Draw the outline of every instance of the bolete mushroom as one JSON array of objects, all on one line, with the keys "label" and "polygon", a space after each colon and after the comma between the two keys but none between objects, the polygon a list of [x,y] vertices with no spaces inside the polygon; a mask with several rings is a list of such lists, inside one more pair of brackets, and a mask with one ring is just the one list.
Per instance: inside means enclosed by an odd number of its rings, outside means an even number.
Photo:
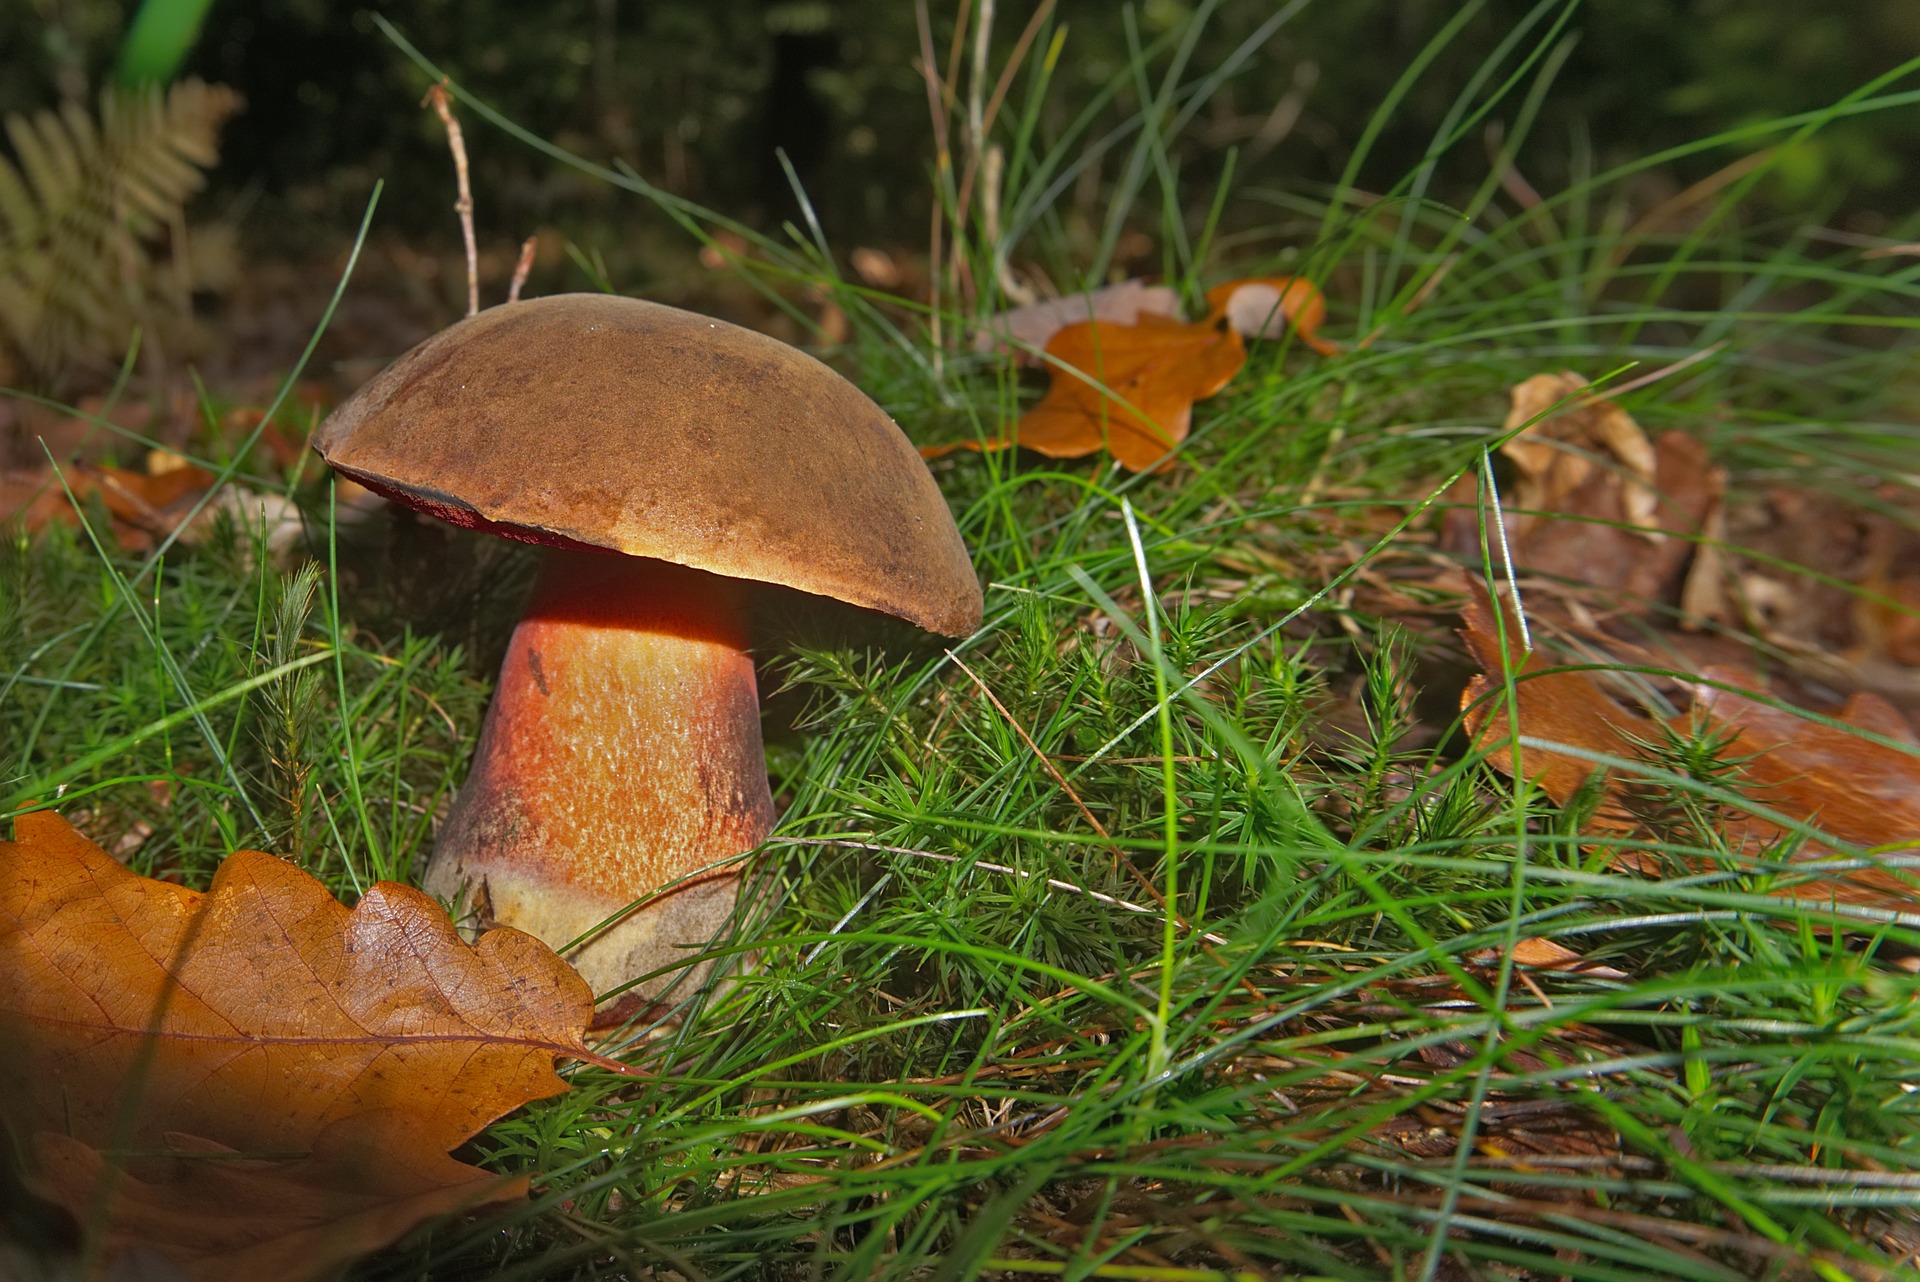
[{"label": "bolete mushroom", "polygon": [[[320,427],[314,447],[339,472],[395,501],[460,526],[548,547],[531,602],[511,639],[469,776],[438,833],[424,885],[561,948],[636,903],[658,895],[568,955],[600,993],[679,962],[718,933],[735,903],[741,855],[761,843],[773,822],[744,606],[749,583],[776,584],[897,616],[936,633],[961,636],[979,626],[983,599],[945,501],[913,447],[874,402],[818,361],[767,336],[666,306],[605,295],[562,295],[497,307],[462,321],[410,350],[338,408]],[[654,996],[672,979],[664,974],[635,991]]]}]

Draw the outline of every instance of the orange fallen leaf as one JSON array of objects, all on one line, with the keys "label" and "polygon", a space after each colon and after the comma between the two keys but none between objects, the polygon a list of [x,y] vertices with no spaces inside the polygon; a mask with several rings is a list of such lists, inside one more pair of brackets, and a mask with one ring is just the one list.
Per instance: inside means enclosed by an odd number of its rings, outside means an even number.
[{"label": "orange fallen leaf", "polygon": [[74,464],[63,470],[64,482],[47,467],[31,473],[15,473],[0,479],[0,522],[18,520],[31,532],[55,523],[78,524],[79,516],[73,504],[98,493],[112,520],[111,532],[117,543],[131,551],[144,550],[166,535],[213,484],[213,475],[172,455],[157,451],[159,467],[145,473],[109,466]]},{"label": "orange fallen leaf", "polygon": [[1323,355],[1339,348],[1314,336],[1326,313],[1320,290],[1300,277],[1264,277],[1230,281],[1209,292],[1210,316],[1198,325],[1177,320],[1178,296],[1171,288],[1130,281],[999,313],[974,338],[975,349],[1010,351],[1024,364],[1031,349],[1044,345],[1052,380],[1046,396],[1020,419],[1015,430],[996,439],[921,447],[923,457],[936,458],[959,449],[997,451],[1017,444],[1056,458],[1080,457],[1106,448],[1123,467],[1136,472],[1162,465],[1190,431],[1192,404],[1217,393],[1245,364],[1244,337],[1277,337],[1291,330]]},{"label": "orange fallen leaf", "polygon": [[72,519],[71,507],[66,494],[49,470],[43,469],[36,471],[10,471],[0,474],[0,524],[18,523],[30,532],[40,530],[55,522]]},{"label": "orange fallen leaf", "polygon": [[1552,940],[1538,937],[1518,941],[1513,950],[1514,963],[1527,967],[1586,975],[1592,977],[1619,979],[1629,978],[1625,972],[1592,960]]},{"label": "orange fallen leaf", "polygon": [[[1620,979],[1630,978],[1626,972],[1591,959],[1552,940],[1541,937],[1532,937],[1518,941],[1510,954],[1515,965],[1528,969],[1545,970],[1593,978]],[[1501,960],[1501,949],[1487,949],[1472,955],[1470,960],[1486,968],[1498,967]]]},{"label": "orange fallen leaf", "polygon": [[1324,356],[1339,353],[1339,346],[1316,336],[1327,315],[1324,297],[1315,284],[1301,277],[1253,277],[1226,282],[1208,291],[1207,298],[1211,317],[1225,317],[1232,328],[1246,338],[1278,339],[1291,330],[1302,342]]},{"label": "orange fallen leaf", "polygon": [[[554,1070],[556,1056],[607,1062],[583,1045],[593,999],[585,984],[543,944],[514,930],[494,930],[469,947],[433,900],[406,886],[378,883],[350,913],[307,874],[270,855],[241,850],[226,859],[206,893],[140,877],[117,863],[55,814],[19,816],[14,843],[0,843],[0,1116],[41,1158],[28,1184],[83,1219],[104,1192],[109,1250],[142,1244],[172,1258],[197,1279],[234,1277],[227,1267],[194,1263],[212,1167],[204,1155],[223,1148],[270,1165],[279,1184],[309,1190],[287,1205],[307,1226],[264,1247],[277,1278],[335,1277],[343,1260],[408,1230],[417,1219],[372,1216],[361,1184],[328,1185],[327,1171],[388,1171],[393,1198],[433,1210],[516,1195],[516,1188],[444,1155],[507,1110],[566,1089]],[[139,1165],[102,1187],[103,1151],[173,1154],[174,1176]],[[312,1244],[336,1231],[349,1256],[328,1260]]]},{"label": "orange fallen leaf", "polygon": [[958,448],[997,450],[1019,445],[1056,458],[1084,456],[1106,448],[1121,465],[1135,472],[1160,465],[1190,431],[1192,404],[1219,392],[1245,362],[1245,350],[1238,334],[1222,323],[1192,325],[1145,313],[1134,326],[1086,321],[1063,328],[1047,343],[1047,354],[1068,369],[1054,368],[1048,393],[1020,419],[1013,434],[985,443],[964,442],[921,449],[924,456],[935,457]]},{"label": "orange fallen leaf", "polygon": [[76,474],[99,492],[117,524],[124,524],[152,535],[169,533],[173,523],[215,482],[212,474],[195,465],[168,463],[161,471],[145,473],[108,466],[81,466]]},{"label": "orange fallen leaf", "polygon": [[1855,617],[1867,651],[1882,653],[1895,662],[1907,666],[1920,666],[1920,574],[1907,574],[1895,579],[1869,579],[1862,585],[1871,596],[1864,594],[1856,598]]},{"label": "orange fallen leaf", "polygon": [[441,1154],[404,1132],[404,1121],[369,1113],[321,1132],[310,1155],[292,1160],[251,1160],[228,1147],[177,1133],[166,1136],[159,1152],[111,1166],[96,1148],[54,1132],[40,1131],[30,1145],[37,1170],[36,1192],[73,1210],[89,1209],[102,1186],[113,1190],[108,1258],[137,1247],[160,1252],[188,1279],[273,1278],[339,1278],[352,1261],[388,1245],[431,1217],[520,1200],[526,1193],[528,1177],[493,1175]]},{"label": "orange fallen leaf", "polygon": [[1190,431],[1192,405],[1217,393],[1245,364],[1244,344],[1232,329],[1215,325],[1190,325],[1145,314],[1133,327],[1084,323],[1064,328],[1047,346],[1048,355],[1088,375],[1087,379],[1057,371],[1047,394],[1019,423],[1020,443],[1053,457],[1075,457],[1105,446],[1122,465],[1135,472],[1157,465]]}]

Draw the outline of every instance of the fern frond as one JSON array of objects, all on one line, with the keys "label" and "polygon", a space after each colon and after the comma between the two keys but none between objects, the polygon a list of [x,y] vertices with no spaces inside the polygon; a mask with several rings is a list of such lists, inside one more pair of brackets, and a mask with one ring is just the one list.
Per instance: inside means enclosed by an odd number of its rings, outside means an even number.
[{"label": "fern frond", "polygon": [[77,369],[108,367],[124,349],[133,326],[161,324],[167,282],[156,272],[150,242],[179,223],[185,202],[204,185],[204,171],[216,163],[219,128],[242,103],[238,95],[224,87],[187,79],[163,93],[157,88],[103,91],[98,121],[76,105],[5,120],[13,158],[0,157],[0,365],[10,364],[35,385],[55,387]]}]

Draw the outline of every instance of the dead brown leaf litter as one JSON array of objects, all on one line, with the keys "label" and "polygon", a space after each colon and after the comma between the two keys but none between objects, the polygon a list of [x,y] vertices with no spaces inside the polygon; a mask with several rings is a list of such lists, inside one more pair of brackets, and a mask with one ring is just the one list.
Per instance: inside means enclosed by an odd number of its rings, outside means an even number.
[{"label": "dead brown leaf litter", "polygon": [[204,894],[134,875],[51,812],[18,817],[15,840],[0,847],[0,1113],[31,1153],[28,1187],[98,1230],[109,1258],[138,1246],[157,1251],[196,1279],[227,1279],[257,1268],[288,1279],[337,1278],[349,1262],[435,1215],[523,1197],[525,1178],[497,1176],[449,1158],[447,1152],[513,1107],[567,1089],[553,1070],[557,1057],[600,1060],[583,1042],[593,998],[583,982],[538,940],[505,929],[464,944],[440,907],[412,888],[381,882],[349,912],[313,878],[273,856],[244,850],[229,856]]},{"label": "dead brown leaf litter", "polygon": [[[1555,805],[1569,806],[1597,773],[1604,777],[1588,831],[1651,839],[1650,809],[1662,795],[1673,805],[1672,784],[1661,780],[1660,747],[1687,738],[1715,740],[1725,779],[1746,804],[1695,804],[1712,830],[1677,834],[1706,850],[1723,843],[1730,866],[1793,859],[1782,893],[1909,910],[1917,883],[1900,865],[1920,840],[1920,765],[1911,722],[1873,687],[1908,693],[1916,617],[1904,598],[1920,594],[1911,566],[1920,535],[1892,515],[1781,487],[1727,510],[1727,478],[1691,437],[1672,431],[1651,439],[1630,416],[1570,372],[1532,377],[1514,388],[1503,453],[1515,474],[1501,506],[1506,544],[1480,549],[1481,510],[1472,480],[1456,488],[1440,541],[1455,556],[1512,560],[1534,628],[1531,639],[1510,607],[1503,626],[1484,593],[1470,594],[1462,633],[1477,670],[1462,699],[1467,725],[1495,768],[1532,779]],[[1635,680],[1673,700],[1682,712],[1657,716],[1599,670],[1614,663],[1645,670]],[[1525,644],[1552,632],[1582,639],[1572,668]],[[1756,663],[1782,661],[1794,679],[1781,700],[1754,671]],[[1829,692],[1811,715],[1789,709],[1810,690]],[[1853,865],[1817,872],[1838,850],[1854,855]]]},{"label": "dead brown leaf litter", "polygon": [[[1567,371],[1531,377],[1514,387],[1503,430],[1516,433],[1500,450],[1513,475],[1498,496],[1503,529],[1490,529],[1486,553],[1497,573],[1508,555],[1530,589],[1528,607],[1625,640],[1629,629],[1641,632],[1640,657],[1695,671],[1709,664],[1781,665],[1812,690],[1871,690],[1920,711],[1920,506],[1892,482],[1852,495],[1780,483],[1736,494],[1697,438],[1675,429],[1651,437],[1614,402],[1592,391],[1582,377]],[[1471,475],[1448,492],[1440,548],[1472,567],[1482,564],[1481,524],[1493,514]]]},{"label": "dead brown leaf litter", "polygon": [[[1503,431],[1516,433],[1500,449],[1515,471],[1515,484],[1501,496],[1506,542],[1516,565],[1532,573],[1618,594],[1637,602],[1660,601],[1677,591],[1699,535],[1722,498],[1725,474],[1710,464],[1701,442],[1680,431],[1668,431],[1653,440],[1615,403],[1587,392],[1587,381],[1570,372],[1536,375],[1514,387]],[[1480,517],[1476,508],[1477,482],[1469,476],[1449,496],[1453,503],[1446,519],[1442,545],[1457,554],[1478,559]]]}]

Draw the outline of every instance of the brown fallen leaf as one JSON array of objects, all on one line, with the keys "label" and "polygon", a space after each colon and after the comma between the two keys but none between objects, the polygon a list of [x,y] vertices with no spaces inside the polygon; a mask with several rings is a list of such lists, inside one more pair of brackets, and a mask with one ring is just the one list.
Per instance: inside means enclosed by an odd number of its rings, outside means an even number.
[{"label": "brown fallen leaf", "polygon": [[[180,544],[194,547],[207,536],[222,513],[248,534],[259,532],[270,555],[277,559],[300,547],[307,530],[298,505],[281,494],[229,482],[208,498],[215,481],[213,474],[166,450],[149,451],[147,472],[77,463],[64,470],[65,488],[54,472],[0,474],[0,524],[16,519],[31,533],[53,524],[78,525],[80,516],[75,504],[97,494],[108,511],[110,535],[121,548],[134,554],[148,551],[173,532],[197,505],[200,509],[179,535]],[[343,528],[384,502],[351,482],[341,485],[336,510]]]},{"label": "brown fallen leaf", "polygon": [[145,473],[109,466],[82,466],[74,472],[82,483],[98,491],[114,521],[114,533],[122,545],[134,549],[150,546],[156,537],[165,537],[214,482],[214,475],[194,465],[167,463],[162,471]]},{"label": "brown fallen leaf", "polygon": [[[1011,352],[1024,364],[1047,364],[1051,378],[1048,393],[1020,419],[1016,429],[988,442],[963,441],[920,448],[923,457],[936,458],[960,449],[996,451],[1018,444],[1055,458],[1080,457],[1106,448],[1121,465],[1135,472],[1162,465],[1190,430],[1192,404],[1218,392],[1245,364],[1244,337],[1278,337],[1292,331],[1320,353],[1340,350],[1314,335],[1325,316],[1325,301],[1316,287],[1300,277],[1264,277],[1230,281],[1208,292],[1210,315],[1197,325],[1178,320],[1179,300],[1174,289],[1133,281],[1000,312],[974,338],[976,350]],[[1026,359],[1033,349],[1043,347],[1047,362]]]},{"label": "brown fallen leaf", "polygon": [[[1745,790],[1756,802],[1788,818],[1803,821],[1850,846],[1884,855],[1920,855],[1920,739],[1902,714],[1882,697],[1865,691],[1853,695],[1833,719],[1893,742],[1894,747],[1843,729],[1804,718],[1752,696],[1719,688],[1728,685],[1754,690],[1758,684],[1747,674],[1710,667],[1704,675],[1718,684],[1695,685],[1696,707],[1715,730],[1734,734],[1725,751],[1729,758],[1746,758],[1742,771]],[[1871,867],[1848,871],[1839,881],[1821,884],[1845,902],[1910,905],[1920,897],[1920,871]],[[1741,816],[1727,822],[1730,846],[1756,854],[1780,841],[1784,829],[1758,816]],[[1815,840],[1802,848],[1802,859],[1831,855],[1831,847]]]},{"label": "brown fallen leaf", "polygon": [[[293,1280],[337,1277],[344,1259],[405,1231],[418,1219],[380,1215],[361,1184],[328,1185],[326,1172],[386,1171],[391,1201],[433,1211],[509,1195],[511,1187],[444,1154],[506,1111],[566,1088],[553,1069],[556,1056],[610,1063],[583,1045],[593,999],[584,982],[540,942],[514,930],[493,930],[471,947],[460,940],[442,909],[416,889],[380,882],[349,912],[308,875],[274,856],[242,850],[227,858],[205,894],[141,877],[119,865],[56,814],[20,815],[14,842],[0,844],[0,1118],[40,1156],[28,1186],[86,1221],[97,1196],[107,1194],[105,1242],[113,1251],[144,1243],[199,1278],[231,1278],[229,1268],[198,1263],[200,1219],[208,1214],[214,1149],[232,1149],[289,1191],[285,1234],[247,1247],[249,1264]],[[174,1154],[198,1175],[140,1166],[101,1186],[103,1151]],[[335,1231],[350,1255],[329,1259],[312,1244]]]},{"label": "brown fallen leaf", "polygon": [[1583,974],[1591,976],[1618,979],[1628,979],[1626,972],[1592,961],[1584,956],[1549,939],[1534,937],[1519,942],[1512,951],[1515,963],[1527,967]]},{"label": "brown fallen leaf", "polygon": [[1726,513],[1728,573],[1724,576],[1717,611],[1800,660],[1825,661],[1841,671],[1820,673],[1823,682],[1843,689],[1860,688],[1866,673],[1844,671],[1861,664],[1895,669],[1882,692],[1906,687],[1910,704],[1916,688],[1910,674],[1902,681],[1897,670],[1920,667],[1920,505],[1910,487],[1889,483],[1875,488],[1871,503],[1813,486],[1775,485],[1732,504]]},{"label": "brown fallen leaf", "polygon": [[1211,317],[1224,316],[1233,329],[1246,338],[1278,339],[1291,330],[1303,343],[1322,355],[1336,354],[1341,348],[1316,336],[1325,319],[1326,307],[1322,292],[1306,278],[1280,276],[1241,279],[1227,282],[1208,291],[1207,298]]},{"label": "brown fallen leaf", "polygon": [[31,532],[55,523],[77,525],[80,518],[74,505],[97,493],[111,517],[111,533],[116,542],[129,551],[143,551],[170,532],[214,482],[212,474],[158,450],[159,469],[145,473],[114,467],[81,463],[68,466],[59,476],[49,468],[0,477],[0,522],[18,520]]},{"label": "brown fallen leaf", "polygon": [[[1704,682],[1692,684],[1695,711],[1675,719],[1678,726],[1698,714],[1710,730],[1730,734],[1721,759],[1741,762],[1736,784],[1753,804],[1834,838],[1836,843],[1884,855],[1920,853],[1920,740],[1897,709],[1870,692],[1853,695],[1835,720],[1915,749],[1909,751],[1815,722],[1712,683],[1752,689],[1754,682],[1743,674],[1709,668]],[[1530,655],[1516,670],[1514,695],[1521,735],[1572,750],[1523,743],[1519,770],[1560,806],[1570,802],[1598,768],[1582,752],[1632,761],[1661,736],[1662,723],[1614,702],[1587,671],[1557,672],[1537,655]],[[1463,636],[1481,673],[1472,678],[1461,700],[1468,729],[1496,770],[1513,773],[1498,631],[1488,599],[1475,594],[1463,609]],[[1797,884],[1780,892],[1800,898],[1827,896],[1846,902],[1910,909],[1920,896],[1920,875],[1885,867],[1838,870],[1815,885]],[[1719,819],[1720,833],[1734,853],[1758,857],[1781,842],[1788,829],[1756,815],[1736,812]],[[1632,771],[1611,775],[1589,831],[1615,835],[1646,830],[1631,807]],[[1795,861],[1815,861],[1835,854],[1833,845],[1812,839],[1799,845]],[[1656,871],[1653,862],[1629,855],[1621,862],[1642,871]],[[1509,648],[1519,660],[1517,624],[1509,623]]]},{"label": "brown fallen leaf", "polygon": [[1861,583],[1866,592],[1854,598],[1854,616],[1861,649],[1868,654],[1883,654],[1895,663],[1911,667],[1920,667],[1920,573],[1908,573],[1889,578],[1884,573],[1871,576]]},{"label": "brown fallen leaf", "polygon": [[31,533],[45,528],[51,523],[71,518],[71,506],[66,494],[49,470],[43,469],[37,471],[17,470],[0,473],[0,525],[17,523]]},{"label": "brown fallen leaf", "polygon": [[1580,398],[1587,381],[1571,371],[1533,376],[1511,389],[1511,408],[1502,430],[1525,428],[1502,448],[1522,474],[1523,482],[1517,498],[1521,505],[1560,511],[1565,500],[1585,488],[1604,465],[1607,454],[1618,462],[1619,485],[1615,486],[1625,523],[1639,528],[1656,545],[1663,538],[1654,517],[1658,502],[1654,488],[1657,466],[1654,449],[1636,422],[1611,402],[1600,398],[1582,399],[1555,415],[1554,408],[1571,398]]},{"label": "brown fallen leaf", "polygon": [[[1634,759],[1638,743],[1655,737],[1657,722],[1611,699],[1586,671],[1559,671],[1537,653],[1522,656],[1520,629],[1509,611],[1506,639],[1514,671],[1514,697],[1522,736],[1614,758]],[[1512,773],[1511,731],[1503,682],[1500,636],[1488,597],[1476,591],[1463,608],[1463,638],[1480,669],[1461,695],[1466,727],[1492,764],[1504,773]],[[1537,784],[1556,805],[1568,805],[1599,767],[1585,757],[1524,743],[1519,749],[1521,773]],[[1592,824],[1602,831],[1623,832],[1635,826],[1618,790],[1611,787],[1603,798]]]},{"label": "brown fallen leaf", "polygon": [[[1541,937],[1531,937],[1517,942],[1512,950],[1512,958],[1515,965],[1528,969],[1545,970],[1594,978],[1626,979],[1630,976],[1624,971],[1589,959],[1583,955],[1552,940]],[[1484,968],[1498,967],[1501,960],[1501,949],[1486,949],[1471,955],[1470,960]]]},{"label": "brown fallen leaf", "polygon": [[1223,323],[1193,325],[1147,314],[1135,326],[1089,322],[1063,327],[1047,344],[1047,354],[1071,370],[1054,369],[1048,393],[1020,419],[1014,433],[986,443],[964,442],[921,448],[923,456],[934,457],[962,448],[1001,450],[1017,444],[1055,458],[1080,457],[1106,448],[1127,470],[1140,471],[1160,465],[1190,431],[1192,404],[1219,392],[1245,362],[1245,349],[1238,334]]}]

